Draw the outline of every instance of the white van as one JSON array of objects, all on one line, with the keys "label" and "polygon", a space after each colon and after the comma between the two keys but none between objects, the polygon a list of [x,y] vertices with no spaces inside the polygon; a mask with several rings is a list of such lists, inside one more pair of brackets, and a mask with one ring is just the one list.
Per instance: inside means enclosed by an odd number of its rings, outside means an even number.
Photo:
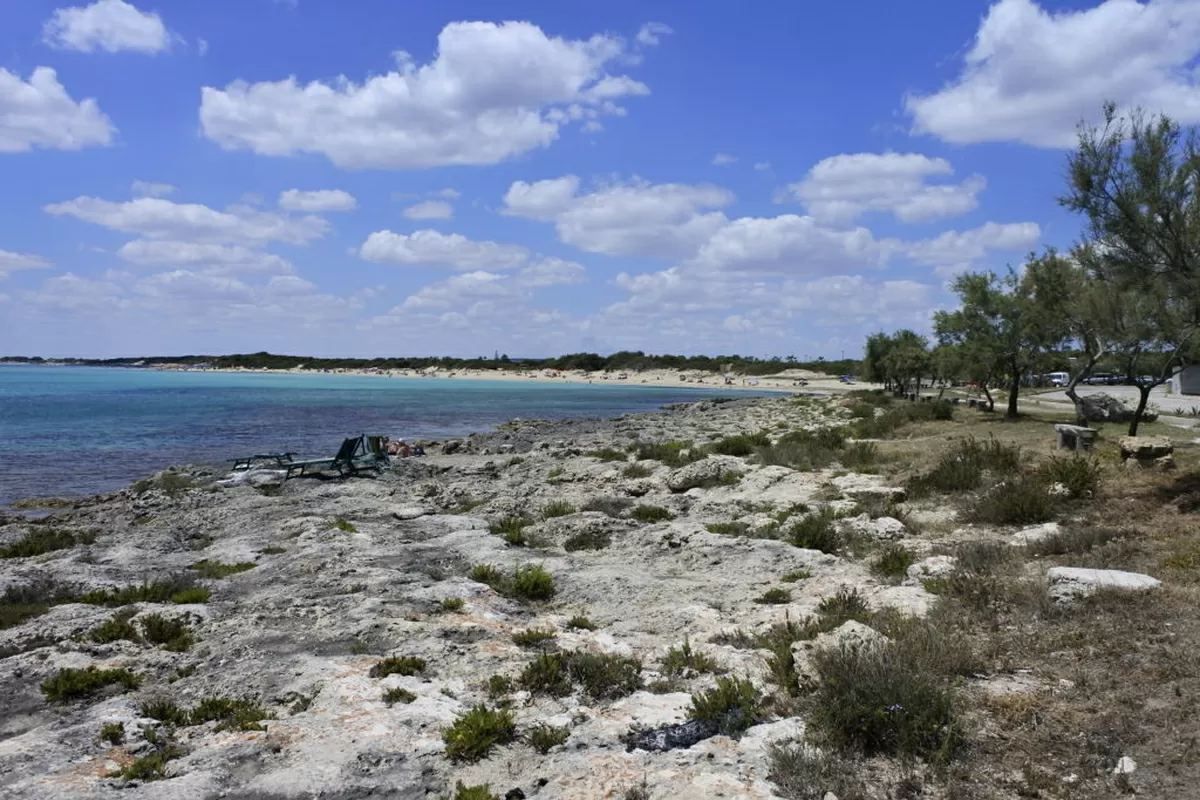
[{"label": "white van", "polygon": [[1061,388],[1061,387],[1065,387],[1069,384],[1070,380],[1069,374],[1066,372],[1052,372],[1045,375],[1045,379],[1050,386]]}]

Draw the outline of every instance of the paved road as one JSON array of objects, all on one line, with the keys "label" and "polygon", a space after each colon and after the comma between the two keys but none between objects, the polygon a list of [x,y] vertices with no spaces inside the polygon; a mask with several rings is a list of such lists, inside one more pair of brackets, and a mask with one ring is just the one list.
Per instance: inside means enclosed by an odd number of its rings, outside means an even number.
[{"label": "paved road", "polygon": [[[1200,409],[1200,395],[1177,395],[1168,393],[1168,387],[1164,385],[1152,390],[1150,402],[1156,405],[1161,413],[1186,415],[1193,409]],[[1120,398],[1135,408],[1138,400],[1138,388],[1128,386],[1081,386],[1076,390],[1080,396],[1103,393]],[[1057,391],[1037,394],[1039,400],[1070,403],[1064,392]]]}]

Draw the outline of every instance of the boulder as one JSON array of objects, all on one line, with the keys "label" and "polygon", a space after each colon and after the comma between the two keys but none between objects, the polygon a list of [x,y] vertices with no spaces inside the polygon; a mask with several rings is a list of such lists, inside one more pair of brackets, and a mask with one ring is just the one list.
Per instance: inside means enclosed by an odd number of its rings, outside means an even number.
[{"label": "boulder", "polygon": [[1158,589],[1162,586],[1160,581],[1148,575],[1123,571],[1065,567],[1054,567],[1047,572],[1050,593],[1053,598],[1060,601],[1067,601],[1088,596],[1101,588],[1128,591],[1145,591]]},{"label": "boulder", "polygon": [[880,517],[872,520],[867,514],[863,514],[848,520],[847,525],[853,532],[872,538],[882,540],[891,540],[904,538],[907,533],[905,526],[900,520],[890,517]]},{"label": "boulder", "polygon": [[1168,437],[1161,436],[1123,436],[1118,440],[1123,459],[1152,460],[1171,455],[1173,451],[1173,445]]},{"label": "boulder", "polygon": [[704,459],[684,466],[671,472],[666,479],[667,487],[674,492],[683,492],[695,488],[703,488],[717,485],[723,476],[732,472],[744,472],[745,466],[741,459],[729,456],[710,456]]},{"label": "boulder", "polygon": [[937,555],[928,557],[915,562],[908,567],[907,574],[908,578],[919,581],[943,577],[953,572],[956,566],[956,560],[953,556],[945,555]]},{"label": "boulder", "polygon": [[395,509],[392,512],[393,517],[401,521],[405,521],[417,519],[432,513],[427,509],[419,507],[404,507]]},{"label": "boulder", "polygon": [[1061,526],[1056,522],[1049,522],[1022,529],[1011,537],[1010,544],[1017,546],[1025,546],[1038,543],[1057,535],[1061,532]]},{"label": "boulder", "polygon": [[[1103,392],[1080,396],[1078,411],[1083,418],[1090,422],[1113,422],[1122,423],[1132,421],[1135,415],[1135,407],[1131,407],[1123,400]],[[1158,415],[1147,410],[1141,419],[1146,422],[1154,422]]]}]

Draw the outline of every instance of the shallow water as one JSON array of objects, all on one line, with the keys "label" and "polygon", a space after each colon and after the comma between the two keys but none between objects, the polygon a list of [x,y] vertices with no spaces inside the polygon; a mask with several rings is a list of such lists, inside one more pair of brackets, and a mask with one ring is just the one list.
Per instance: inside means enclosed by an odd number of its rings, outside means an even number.
[{"label": "shallow water", "polygon": [[74,367],[0,366],[0,507],[23,497],[67,497],[114,491],[136,479],[176,463],[220,463],[255,452],[292,451],[308,457],[332,456],[344,437],[364,432],[408,438],[440,438],[488,429],[511,419],[556,419],[602,417],[654,410],[665,404],[721,395],[719,391],[624,384],[583,384],[302,374],[217,373]]}]

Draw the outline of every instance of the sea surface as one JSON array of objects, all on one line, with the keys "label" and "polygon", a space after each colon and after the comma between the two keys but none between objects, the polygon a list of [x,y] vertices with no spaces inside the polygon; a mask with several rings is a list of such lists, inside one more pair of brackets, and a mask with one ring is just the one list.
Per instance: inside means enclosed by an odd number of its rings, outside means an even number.
[{"label": "sea surface", "polygon": [[719,390],[686,389],[623,383],[594,384],[302,374],[233,373],[105,368],[0,365],[0,507],[26,497],[73,497],[114,491],[165,467],[183,463],[229,464],[232,459],[252,453],[290,451],[305,457],[333,456],[344,437],[364,432],[413,439],[436,439],[487,430],[511,419],[598,418],[655,410],[663,405],[722,395]]}]

